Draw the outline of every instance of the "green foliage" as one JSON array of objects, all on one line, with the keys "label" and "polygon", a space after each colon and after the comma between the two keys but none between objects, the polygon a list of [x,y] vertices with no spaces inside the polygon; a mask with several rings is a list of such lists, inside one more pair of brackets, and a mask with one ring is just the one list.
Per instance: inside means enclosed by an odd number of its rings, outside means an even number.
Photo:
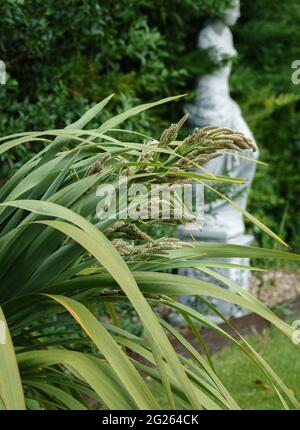
[{"label": "green foliage", "polygon": [[[0,409],[69,409],[95,408],[83,395],[95,400],[97,407],[112,409],[158,409],[161,405],[181,409],[239,409],[238,405],[216,374],[209,354],[199,334],[198,339],[206,353],[204,357],[174,328],[161,319],[155,312],[157,305],[169,306],[186,318],[189,327],[195,332],[194,320],[211,328],[231,341],[262,371],[269,382],[288,405],[298,407],[298,401],[277,375],[251,346],[240,336],[239,341],[208,320],[201,314],[177,301],[176,296],[193,295],[219,298],[253,311],[273,324],[290,339],[294,330],[246,291],[229,281],[230,291],[215,284],[167,273],[176,267],[194,267],[205,272],[216,258],[247,257],[299,261],[300,256],[277,250],[197,242],[190,246],[168,237],[156,241],[146,235],[129,219],[122,225],[111,218],[97,219],[95,213],[100,197],[96,195],[96,186],[103,184],[114,184],[125,171],[129,182],[139,179],[148,186],[154,181],[164,184],[188,180],[205,181],[208,176],[190,173],[190,164],[197,154],[207,150],[207,129],[198,130],[183,141],[177,141],[174,132],[182,122],[166,131],[158,141],[152,139],[136,144],[124,139],[115,139],[113,128],[149,108],[175,99],[171,98],[131,109],[91,129],[90,124],[109,102],[109,96],[86,113],[67,129],[3,137],[0,153],[11,151],[38,138],[48,138],[48,146],[16,171],[0,189],[0,319],[6,322],[7,341],[0,345]],[[142,331],[135,335],[119,323],[115,305],[126,303],[136,315]],[[98,303],[106,304],[110,316],[109,321],[95,311]],[[169,337],[176,338],[191,358],[175,351]],[[275,239],[281,240],[253,217],[252,221]],[[216,182],[240,182],[232,178],[213,177]],[[219,149],[218,142],[211,138],[209,145]],[[216,281],[220,275],[211,270]],[[227,263],[228,268],[236,267]]]},{"label": "green foliage", "polygon": [[[192,87],[189,83],[195,74],[207,67],[206,55],[195,51],[195,40],[204,17],[218,13],[230,0],[208,0],[197,2],[190,0],[177,0],[170,2],[159,0],[129,0],[125,2],[116,0],[63,0],[58,2],[54,0],[30,0],[22,1],[8,0],[2,9],[0,19],[0,58],[6,62],[9,79],[7,85],[0,88],[0,135],[21,131],[62,128],[81,114],[93,103],[114,91],[116,110],[120,112],[141,101],[151,100],[180,93]],[[146,130],[150,123],[155,124],[159,132],[166,124],[166,112],[168,122],[181,108],[174,105],[170,112],[164,108],[154,113],[141,116],[140,131]],[[6,158],[6,165],[1,166],[2,176],[7,175],[12,162],[28,158],[34,149],[30,148],[29,154],[19,149],[14,160]],[[132,128],[130,120],[127,127]],[[103,118],[108,115],[104,111]]]},{"label": "green foliage", "polygon": [[[32,0],[22,1],[8,0],[2,9],[0,19],[0,57],[6,62],[9,78],[6,85],[0,87],[0,134],[5,134],[27,130],[56,129],[70,123],[95,101],[115,90],[116,94],[114,100],[115,110],[120,112],[136,103],[182,92],[192,92],[195,77],[213,67],[206,54],[195,50],[197,35],[206,17],[219,15],[230,0],[175,0],[171,2],[160,0],[131,0],[124,3],[120,1],[81,0]],[[240,55],[233,69],[232,96],[239,102],[260,146],[262,159],[270,164],[268,168],[259,167],[250,198],[250,211],[284,237],[294,249],[300,249],[300,221],[293,215],[299,212],[299,168],[300,134],[298,125],[300,120],[299,104],[300,88],[291,83],[291,62],[298,58],[298,48],[300,44],[298,1],[254,0],[250,2],[242,1],[242,18],[234,29],[235,43]],[[168,122],[180,117],[181,104],[174,104],[170,108],[162,107],[154,112],[142,114],[139,121],[139,131],[146,131],[152,124],[156,138]],[[32,143],[11,154],[1,157],[0,177],[6,177],[12,169],[18,167],[40,148],[40,144]],[[261,244],[270,245],[269,238],[256,234]],[[126,128],[133,129],[133,123],[129,120]],[[101,118],[107,118],[110,114],[104,111]]]},{"label": "green foliage", "polygon": [[[291,66],[293,61],[299,58],[300,34],[299,30],[300,10],[298,0],[275,1],[269,0],[254,0],[250,2],[243,0],[242,5],[242,18],[234,29],[235,44],[240,54],[239,60],[233,69],[232,88],[232,95],[241,105],[243,112],[253,131],[261,151],[261,159],[269,163],[268,167],[258,167],[255,181],[250,196],[250,211],[261,219],[284,238],[295,249],[300,249],[300,219],[298,215],[300,211],[299,195],[300,191],[300,174],[300,112],[299,108],[300,92],[300,87],[293,84],[291,80],[293,70]],[[256,233],[260,242],[265,245],[269,244],[269,239]]]}]

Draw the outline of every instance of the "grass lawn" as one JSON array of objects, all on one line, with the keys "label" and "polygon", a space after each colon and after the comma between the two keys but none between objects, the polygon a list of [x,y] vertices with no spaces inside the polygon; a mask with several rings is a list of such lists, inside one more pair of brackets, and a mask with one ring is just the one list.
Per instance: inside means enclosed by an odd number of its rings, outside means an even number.
[{"label": "grass lawn", "polygon": [[[263,374],[257,370],[250,360],[235,347],[226,347],[213,356],[213,360],[218,374],[224,384],[229,390],[242,409],[284,409],[274,391]],[[272,328],[266,330],[260,335],[246,337],[249,342],[271,366],[277,373],[300,401],[300,346],[295,345],[276,329]]]}]

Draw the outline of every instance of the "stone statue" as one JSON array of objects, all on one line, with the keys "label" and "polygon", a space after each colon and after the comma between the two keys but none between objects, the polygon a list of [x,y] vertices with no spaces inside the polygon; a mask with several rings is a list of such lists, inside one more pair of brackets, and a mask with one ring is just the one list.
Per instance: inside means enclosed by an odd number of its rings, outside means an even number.
[{"label": "stone statue", "polygon": [[[199,49],[209,49],[216,60],[224,62],[217,70],[210,74],[199,78],[197,84],[197,97],[194,103],[185,104],[185,112],[190,114],[190,120],[193,126],[202,127],[210,125],[216,125],[229,128],[243,133],[255,142],[253,135],[243,117],[240,109],[236,102],[230,97],[229,79],[231,71],[231,58],[237,54],[233,44],[233,38],[230,27],[235,24],[240,15],[240,6],[239,1],[235,0],[232,7],[228,8],[222,17],[208,21],[199,35],[198,44]],[[178,235],[180,239],[189,240],[194,239],[204,241],[243,244],[251,244],[252,236],[244,235],[245,229],[242,212],[237,209],[223,199],[217,198],[210,203],[206,202],[204,224],[201,230],[193,223],[178,227]],[[242,208],[246,208],[249,187],[253,179],[256,167],[255,163],[235,155],[227,154],[209,162],[204,166],[216,175],[228,176],[246,179],[245,185],[230,185],[229,190],[224,194]],[[248,273],[237,269],[225,269],[219,271],[225,276],[244,287],[248,288]],[[209,279],[203,273],[191,269],[179,270],[180,274],[196,277],[202,279]],[[258,151],[245,150],[241,155],[252,159],[258,157]],[[248,263],[247,259],[233,259],[224,261],[244,265]],[[234,311],[218,306],[226,315],[230,316]]]},{"label": "stone statue", "polygon": [[[228,59],[227,64],[210,74],[199,78],[197,85],[197,97],[195,103],[186,105],[185,109],[190,115],[191,122],[198,127],[213,125],[228,127],[243,133],[254,141],[254,137],[244,119],[237,103],[230,98],[229,80],[231,69],[231,63]],[[212,53],[220,62],[236,55],[230,26],[235,24],[240,15],[239,10],[239,1],[235,1],[233,7],[226,10],[222,18],[209,21],[199,35],[198,47],[202,49],[212,48]],[[211,229],[215,232],[215,238],[226,239],[244,233],[244,225],[242,213],[222,199],[218,199],[208,207],[204,225],[200,238],[211,237]],[[242,209],[246,209],[248,189],[254,177],[256,164],[232,155],[225,155],[217,159],[210,161],[205,167],[216,175],[226,175],[246,179],[245,186],[231,186],[228,197],[232,198]],[[250,158],[257,158],[258,153],[247,150],[242,154]]]}]

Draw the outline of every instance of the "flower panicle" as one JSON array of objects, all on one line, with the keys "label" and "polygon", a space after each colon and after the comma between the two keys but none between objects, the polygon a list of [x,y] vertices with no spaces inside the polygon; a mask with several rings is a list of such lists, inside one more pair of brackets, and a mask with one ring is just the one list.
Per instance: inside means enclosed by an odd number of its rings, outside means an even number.
[{"label": "flower panicle", "polygon": [[163,147],[176,140],[179,131],[181,127],[182,127],[189,117],[189,114],[185,114],[178,122],[179,123],[170,124],[172,125],[165,130],[164,130],[159,140],[160,146]]}]

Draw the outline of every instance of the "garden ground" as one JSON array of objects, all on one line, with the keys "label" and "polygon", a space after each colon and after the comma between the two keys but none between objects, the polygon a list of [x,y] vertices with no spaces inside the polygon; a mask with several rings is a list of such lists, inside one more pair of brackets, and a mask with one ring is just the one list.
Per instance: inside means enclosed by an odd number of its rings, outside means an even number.
[{"label": "garden ground", "polygon": [[[213,360],[218,374],[224,384],[234,396],[239,405],[244,409],[254,409],[273,410],[282,409],[280,402],[274,391],[264,375],[235,347],[226,347],[216,353]],[[267,328],[258,336],[253,335],[246,338],[256,350],[273,368],[284,381],[298,399],[300,398],[300,371],[299,348],[277,330],[273,328]]]},{"label": "garden ground", "polygon": [[[204,327],[201,334],[212,357],[216,372],[224,384],[234,396],[235,399],[242,409],[252,409],[273,410],[282,409],[282,405],[267,379],[236,346],[231,346],[224,337]],[[231,319],[232,325],[272,367],[275,372],[282,378],[298,400],[300,396],[300,370],[299,347],[267,322],[258,316],[252,313],[243,317]],[[282,303],[277,303],[273,310],[283,318],[291,322],[296,319],[300,319],[300,298],[293,301],[289,300]],[[265,298],[274,298],[274,284],[272,293],[271,285],[264,285],[262,293]],[[187,329],[182,327],[181,331],[196,348],[198,342]],[[238,337],[230,331],[225,323],[220,326],[236,338]],[[271,279],[280,277],[277,272]],[[298,272],[295,272],[293,280],[297,278]]]}]

